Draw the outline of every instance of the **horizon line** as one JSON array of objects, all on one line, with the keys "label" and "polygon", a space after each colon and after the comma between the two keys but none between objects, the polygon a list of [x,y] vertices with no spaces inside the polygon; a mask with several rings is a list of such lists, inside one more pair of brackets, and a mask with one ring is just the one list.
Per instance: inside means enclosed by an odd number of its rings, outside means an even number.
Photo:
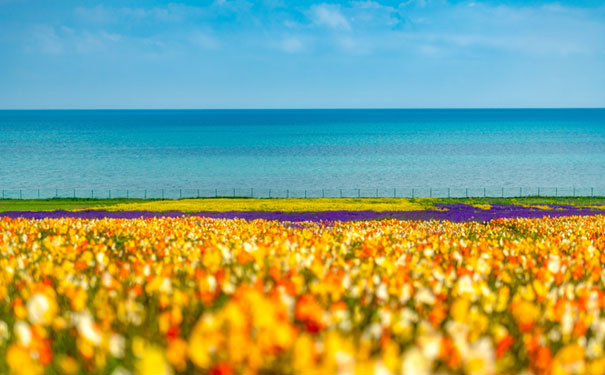
[{"label": "horizon line", "polygon": [[279,110],[293,111],[298,110],[552,110],[605,109],[605,106],[601,107],[303,107],[299,108],[293,107],[283,107],[285,108],[273,107],[241,108],[242,107],[224,108],[137,108],[43,108],[0,108],[0,111],[228,111],[232,110],[236,111]]}]

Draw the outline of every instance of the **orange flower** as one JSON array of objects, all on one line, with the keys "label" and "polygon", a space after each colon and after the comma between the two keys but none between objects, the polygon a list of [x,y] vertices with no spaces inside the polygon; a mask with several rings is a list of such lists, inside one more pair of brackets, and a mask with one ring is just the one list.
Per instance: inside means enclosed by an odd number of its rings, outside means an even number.
[{"label": "orange flower", "polygon": [[495,350],[496,358],[500,358],[503,357],[514,342],[514,338],[508,334],[505,336],[497,342],[496,348]]},{"label": "orange flower", "polygon": [[295,313],[296,319],[304,323],[306,328],[310,332],[315,333],[323,329],[324,324],[322,320],[323,312],[323,308],[315,299],[312,295],[307,294],[301,297],[296,304]]}]

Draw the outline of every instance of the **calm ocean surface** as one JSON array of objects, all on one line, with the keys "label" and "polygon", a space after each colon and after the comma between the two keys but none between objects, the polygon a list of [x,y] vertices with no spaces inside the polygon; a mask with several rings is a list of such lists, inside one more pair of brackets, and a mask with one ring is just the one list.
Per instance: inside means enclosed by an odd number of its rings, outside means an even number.
[{"label": "calm ocean surface", "polygon": [[576,109],[570,110],[273,110],[109,111],[0,111],[0,189],[98,189],[243,188],[306,189],[422,187],[571,187],[605,187],[605,109]]}]

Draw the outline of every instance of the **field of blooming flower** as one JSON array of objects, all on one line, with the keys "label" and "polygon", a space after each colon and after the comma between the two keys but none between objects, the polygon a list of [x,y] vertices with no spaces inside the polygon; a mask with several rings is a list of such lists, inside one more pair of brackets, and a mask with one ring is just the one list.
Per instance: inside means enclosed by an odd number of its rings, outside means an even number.
[{"label": "field of blooming flower", "polygon": [[532,219],[499,219],[489,222],[413,221],[291,222],[193,217],[133,219],[46,218],[41,220],[4,217],[0,223],[0,373],[23,374],[383,374],[605,374],[605,215]]}]

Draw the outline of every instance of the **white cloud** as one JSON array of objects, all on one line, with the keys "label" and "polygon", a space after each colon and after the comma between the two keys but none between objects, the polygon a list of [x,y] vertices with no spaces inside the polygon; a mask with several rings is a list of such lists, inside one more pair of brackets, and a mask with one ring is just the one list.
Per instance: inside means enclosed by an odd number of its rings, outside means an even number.
[{"label": "white cloud", "polygon": [[141,20],[151,18],[161,22],[172,23],[176,23],[184,21],[188,17],[198,15],[202,12],[201,8],[177,4],[169,4],[164,7],[142,8],[133,8],[127,7],[113,8],[100,5],[88,8],[84,7],[77,7],[74,11],[76,18],[84,22],[98,25],[103,24],[114,23],[123,18],[134,20]]},{"label": "white cloud", "polygon": [[426,0],[407,0],[407,1],[400,3],[400,7],[403,7],[414,6],[422,8],[426,7],[427,3]]},{"label": "white cloud", "polygon": [[101,5],[97,5],[96,7],[79,7],[75,8],[74,13],[77,19],[81,20],[87,23],[98,24],[104,24],[114,22],[116,18],[113,11]]},{"label": "white cloud", "polygon": [[350,18],[356,30],[360,28],[375,28],[382,29],[389,28],[401,22],[399,15],[398,9],[388,6],[386,6],[374,1],[367,0],[365,1],[351,1]]},{"label": "white cloud", "polygon": [[42,53],[55,55],[60,54],[64,51],[64,46],[62,41],[57,34],[54,27],[46,25],[40,25],[34,27],[32,31],[31,38],[31,43],[27,48],[41,51]]},{"label": "white cloud", "polygon": [[288,36],[284,38],[283,38],[279,45],[280,49],[288,53],[298,53],[303,51],[304,49],[304,45],[302,41],[298,38],[293,36]]},{"label": "white cloud", "polygon": [[350,30],[351,27],[347,19],[340,11],[340,7],[336,5],[324,4],[317,5],[313,5],[310,10],[310,15],[312,20],[315,24],[325,26],[336,29],[341,29]]},{"label": "white cloud", "polygon": [[195,31],[190,38],[191,43],[197,46],[201,47],[205,49],[214,49],[218,48],[220,44],[218,40],[212,36],[207,33],[199,31]]},{"label": "white cloud", "polygon": [[228,10],[232,12],[239,13],[247,11],[252,8],[253,4],[245,0],[215,0],[213,4],[216,7]]},{"label": "white cloud", "polygon": [[36,25],[32,28],[29,34],[29,39],[26,45],[26,49],[30,52],[39,52],[45,54],[56,55],[73,52],[82,53],[88,53],[102,50],[121,42],[124,38],[121,34],[110,32],[103,30],[90,31],[86,30],[78,30],[65,26]]},{"label": "white cloud", "polygon": [[122,39],[121,35],[114,33],[109,33],[105,31],[93,32],[85,31],[76,35],[71,40],[76,51],[82,53],[88,53],[102,50],[113,44],[118,42]]}]

